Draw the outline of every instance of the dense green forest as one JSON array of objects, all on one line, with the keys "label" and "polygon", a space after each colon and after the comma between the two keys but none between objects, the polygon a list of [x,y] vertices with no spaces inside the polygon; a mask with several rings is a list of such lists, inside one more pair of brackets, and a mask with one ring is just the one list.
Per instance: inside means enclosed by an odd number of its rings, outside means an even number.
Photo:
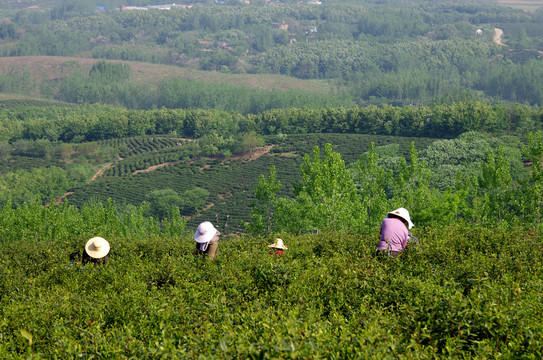
[{"label": "dense green forest", "polygon": [[[264,2],[227,4],[194,3],[185,8],[172,8],[168,11],[146,10],[120,11],[120,3],[67,1],[55,3],[55,7],[4,10],[0,33],[0,55],[5,57],[46,55],[147,62],[234,74],[280,74],[303,79],[316,79],[331,83],[338,89],[329,102],[323,97],[312,101],[298,93],[300,106],[320,107],[390,103],[394,105],[447,103],[464,100],[479,100],[526,103],[540,106],[543,101],[542,83],[543,15],[541,8],[530,11],[492,4],[445,2],[351,2],[333,1],[317,4],[285,2],[275,5]],[[131,108],[149,109],[154,106],[212,108],[256,113],[266,109],[296,106],[278,94],[250,94],[250,90],[229,88],[215,89],[173,79],[164,82],[159,89],[126,81],[131,75],[123,70],[123,76],[103,77],[81,73],[37,85],[30,82],[23,69],[5,68],[2,73],[10,75],[12,81],[0,81],[2,92],[28,91],[31,86],[43,96],[71,102],[107,102]],[[191,101],[180,89],[189,86],[196,93],[214,93],[208,97],[195,95]],[[260,108],[247,104],[265,102]],[[238,97],[238,103],[224,107]],[[96,5],[106,6],[97,12]],[[144,95],[157,92],[146,99]]]},{"label": "dense green forest", "polygon": [[52,103],[45,103],[40,106],[25,105],[0,108],[0,125],[3,131],[0,135],[0,141],[11,144],[17,141],[32,141],[74,143],[147,135],[169,135],[195,139],[214,137],[221,139],[214,145],[230,147],[230,152],[235,151],[235,143],[225,141],[232,137],[242,138],[244,134],[271,135],[317,133],[344,133],[444,138],[453,138],[469,131],[478,131],[498,135],[526,136],[528,132],[543,130],[543,109],[519,105],[507,106],[468,101],[446,105],[422,106],[416,107],[376,106],[344,108],[310,109],[304,108],[276,109],[256,114],[245,115],[229,111],[192,109],[178,109],[132,110],[112,106],[90,105],[77,107],[71,106],[59,106]]}]

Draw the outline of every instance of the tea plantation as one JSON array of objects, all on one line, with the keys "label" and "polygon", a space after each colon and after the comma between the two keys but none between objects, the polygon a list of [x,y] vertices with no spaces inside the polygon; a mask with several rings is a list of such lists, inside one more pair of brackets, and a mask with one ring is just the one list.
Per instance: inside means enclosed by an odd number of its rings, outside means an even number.
[{"label": "tea plantation", "polygon": [[100,266],[69,264],[69,252],[82,246],[91,234],[93,223],[102,223],[100,210],[78,214],[64,206],[55,210],[38,211],[34,220],[35,227],[16,228],[33,217],[24,210],[3,210],[0,261],[0,359],[88,358],[144,359],[169,358],[250,359],[467,358],[542,358],[543,328],[541,234],[518,230],[449,227],[414,229],[423,243],[394,260],[379,261],[372,257],[378,234],[356,236],[331,233],[300,235],[279,234],[289,249],[282,258],[269,256],[267,246],[273,238],[228,237],[221,239],[217,261],[204,260],[193,256],[194,243],[188,230],[188,236],[157,234],[140,226],[131,226],[131,231],[145,230],[149,235],[122,235],[111,225],[97,229],[100,235],[107,237],[111,244],[108,264]]},{"label": "tea plantation", "polygon": [[[414,138],[357,134],[305,134],[303,135],[273,136],[266,137],[266,144],[273,147],[261,156],[253,156],[250,152],[245,158],[217,158],[193,157],[188,142],[172,138],[160,137],[140,137],[110,140],[98,142],[99,147],[111,147],[120,153],[120,159],[105,171],[103,175],[94,181],[76,187],[67,198],[68,202],[79,207],[91,200],[105,203],[109,197],[122,207],[126,204],[139,205],[151,191],[159,189],[172,189],[179,193],[197,187],[203,188],[209,191],[210,195],[201,213],[190,218],[189,224],[195,227],[200,221],[214,219],[218,216],[221,220],[220,226],[224,226],[224,219],[229,216],[227,232],[239,231],[241,221],[249,221],[254,188],[257,184],[259,175],[268,173],[270,166],[276,165],[278,178],[282,183],[281,195],[292,194],[292,183],[300,181],[299,167],[305,154],[310,154],[313,147],[331,143],[335,151],[340,152],[346,163],[354,162],[369,148],[372,141],[377,147],[392,144],[399,144],[400,155],[408,157],[410,141],[414,141],[419,149],[423,149],[435,140],[430,138]],[[158,165],[153,171],[142,171]]]},{"label": "tea plantation", "polygon": [[[542,255],[540,201],[532,197],[540,192],[540,169],[533,165],[528,172],[522,161],[518,172],[531,176],[518,187],[509,180],[503,149],[488,156],[476,181],[457,182],[458,195],[425,191],[424,177],[417,178],[419,188],[406,188],[400,195],[426,196],[427,201],[411,201],[415,227],[412,231],[421,240],[396,259],[374,259],[373,254],[380,235],[376,215],[361,221],[363,231],[319,231],[275,232],[265,236],[240,235],[239,224],[249,219],[259,175],[266,174],[272,165],[277,169],[277,177],[284,185],[278,194],[287,197],[294,192],[290,184],[300,181],[300,170],[311,170],[307,160],[301,169],[302,158],[315,146],[327,144],[323,164],[332,165],[355,162],[372,145],[398,144],[400,155],[416,160],[411,141],[420,149],[429,148],[434,140],[348,134],[266,136],[265,146],[243,156],[223,157],[200,157],[191,151],[192,141],[168,136],[145,136],[73,145],[80,158],[100,159],[99,154],[119,154],[113,162],[106,155],[102,170],[92,181],[74,186],[60,205],[44,205],[41,201],[7,204],[0,209],[0,359],[118,358],[123,359],[189,358],[216,359],[295,359],[541,358],[543,354]],[[180,213],[162,222],[147,215],[141,203],[156,189],[172,189],[180,193],[195,187],[205,188],[210,194],[198,216],[182,217]],[[223,233],[216,261],[195,257],[192,234],[201,220],[213,220]],[[93,236],[104,236],[111,244],[108,264],[98,266],[70,263],[69,254],[82,249],[86,241]],[[543,133],[528,140],[529,159],[543,158]],[[270,256],[267,245],[280,236],[289,248],[283,257]],[[400,176],[426,174],[414,160],[399,170]],[[457,140],[438,154],[455,155],[454,148],[466,145]],[[367,167],[379,165],[371,150]],[[38,163],[28,161],[19,169],[40,167]],[[64,161],[51,159],[51,168],[63,166]],[[7,161],[1,171],[15,170]],[[341,216],[351,208],[337,208]],[[374,169],[372,175],[385,174]],[[379,217],[386,212],[374,211]]]}]

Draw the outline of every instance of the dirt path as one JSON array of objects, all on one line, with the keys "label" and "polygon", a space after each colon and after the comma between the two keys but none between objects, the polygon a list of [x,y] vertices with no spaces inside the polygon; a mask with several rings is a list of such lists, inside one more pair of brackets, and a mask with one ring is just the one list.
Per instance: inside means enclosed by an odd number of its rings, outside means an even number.
[{"label": "dirt path", "polygon": [[149,167],[145,169],[139,170],[134,171],[132,174],[135,174],[143,172],[150,172],[162,167],[171,165],[180,162],[178,161],[176,162],[168,162],[155,165]]},{"label": "dirt path", "polygon": [[270,151],[273,147],[273,145],[269,145],[267,146],[261,147],[254,150],[248,153],[240,155],[232,156],[229,159],[235,160],[240,159],[244,159],[248,161],[250,161],[255,160],[259,158]]},{"label": "dirt path", "polygon": [[103,167],[96,173],[93,176],[89,182],[89,183],[96,180],[98,177],[102,177],[106,170],[114,166],[114,164],[113,163],[109,163]]},{"label": "dirt path", "polygon": [[[63,196],[57,197],[54,200],[55,205],[59,205],[63,203],[64,199],[68,196],[74,193],[73,191],[68,191],[70,192],[66,192]],[[46,201],[45,206],[49,206],[51,202],[47,202]]]},{"label": "dirt path", "polygon": [[494,42],[499,45],[504,45],[501,40],[501,38],[503,34],[503,30],[498,28],[494,28],[493,39]]},{"label": "dirt path", "polygon": [[250,153],[249,159],[247,160],[255,160],[259,158],[270,151],[273,147],[273,145],[268,145],[268,146],[257,148],[254,152]]},{"label": "dirt path", "polygon": [[[262,147],[258,148],[248,153],[240,155],[232,156],[226,159],[232,160],[243,159],[247,161],[251,161],[256,160],[262,156],[267,153],[272,149],[273,145],[269,145]],[[133,171],[133,175],[134,174],[145,172],[145,173],[150,172],[162,167],[167,166],[178,163],[179,161],[175,162],[168,162],[155,165],[149,167],[145,169]],[[206,168],[212,167],[209,164],[199,169],[202,171]]]}]

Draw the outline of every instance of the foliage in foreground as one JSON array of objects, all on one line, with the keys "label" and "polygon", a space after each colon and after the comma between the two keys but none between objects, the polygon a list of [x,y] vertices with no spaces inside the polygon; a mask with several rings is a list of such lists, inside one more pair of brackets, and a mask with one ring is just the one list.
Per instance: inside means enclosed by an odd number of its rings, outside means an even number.
[{"label": "foliage in foreground", "polygon": [[[318,146],[314,148],[312,158],[306,154],[300,168],[302,182],[294,184],[294,197],[277,196],[282,185],[276,178],[275,166],[270,167],[269,178],[261,175],[255,189],[251,222],[243,225],[252,234],[267,234],[273,231],[295,233],[301,230],[314,229],[352,233],[361,233],[378,226],[384,214],[394,208],[403,207],[409,209],[416,224],[427,226],[440,226],[461,223],[468,226],[490,226],[497,224],[504,226],[523,226],[527,223],[540,224],[541,215],[541,165],[543,161],[543,133],[528,134],[528,145],[523,147],[524,156],[531,161],[533,169],[523,177],[513,180],[512,169],[522,170],[521,152],[517,152],[513,158],[507,158],[505,148],[500,145],[496,151],[489,150],[485,161],[478,162],[472,155],[471,162],[480,168],[479,173],[466,174],[459,168],[452,172],[454,180],[441,190],[438,183],[432,181],[435,177],[425,160],[420,158],[412,141],[410,148],[409,162],[401,157],[398,162],[391,158],[381,161],[373,143],[368,151],[347,168],[339,153],[333,151],[330,143],[325,144],[323,157]],[[478,133],[466,133],[463,139],[483,139]],[[458,152],[441,153],[450,157],[447,162],[454,162]],[[432,144],[427,155],[434,155]]]},{"label": "foliage in foreground", "polygon": [[326,358],[371,358],[470,357],[541,358],[543,341],[541,289],[542,281],[541,234],[498,228],[465,228],[450,226],[442,228],[415,228],[424,245],[410,250],[399,259],[381,262],[372,258],[378,234],[358,237],[333,233],[297,236],[279,233],[289,248],[283,258],[268,256],[269,238],[232,238],[221,241],[218,260],[212,263],[192,256],[194,241],[188,236],[166,235],[112,235],[102,227],[98,233],[107,237],[112,246],[108,264],[100,267],[69,265],[68,255],[76,243],[82,247],[89,234],[74,236],[71,241],[61,236],[28,238],[24,241],[3,241],[0,256],[0,358],[62,358],[85,357],[110,358]]}]

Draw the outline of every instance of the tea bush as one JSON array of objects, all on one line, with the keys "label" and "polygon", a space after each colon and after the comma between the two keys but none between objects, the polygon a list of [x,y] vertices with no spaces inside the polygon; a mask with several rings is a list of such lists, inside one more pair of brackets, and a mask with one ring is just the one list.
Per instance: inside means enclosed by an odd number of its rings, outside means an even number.
[{"label": "tea bush", "polygon": [[227,237],[221,240],[216,261],[195,257],[193,234],[149,234],[136,230],[131,234],[111,233],[108,239],[111,245],[108,264],[99,266],[70,264],[68,256],[71,251],[83,247],[86,238],[79,236],[74,239],[53,236],[1,241],[0,266],[0,358],[10,359],[29,358],[270,358],[344,359],[355,358],[541,358],[543,345],[541,234],[518,229],[486,228],[467,228],[454,225],[440,228],[414,228],[422,244],[409,249],[398,259],[374,259],[372,255],[378,240],[378,234],[354,235],[323,232],[303,235],[279,234],[290,249],[281,257],[269,256],[270,237]]}]

